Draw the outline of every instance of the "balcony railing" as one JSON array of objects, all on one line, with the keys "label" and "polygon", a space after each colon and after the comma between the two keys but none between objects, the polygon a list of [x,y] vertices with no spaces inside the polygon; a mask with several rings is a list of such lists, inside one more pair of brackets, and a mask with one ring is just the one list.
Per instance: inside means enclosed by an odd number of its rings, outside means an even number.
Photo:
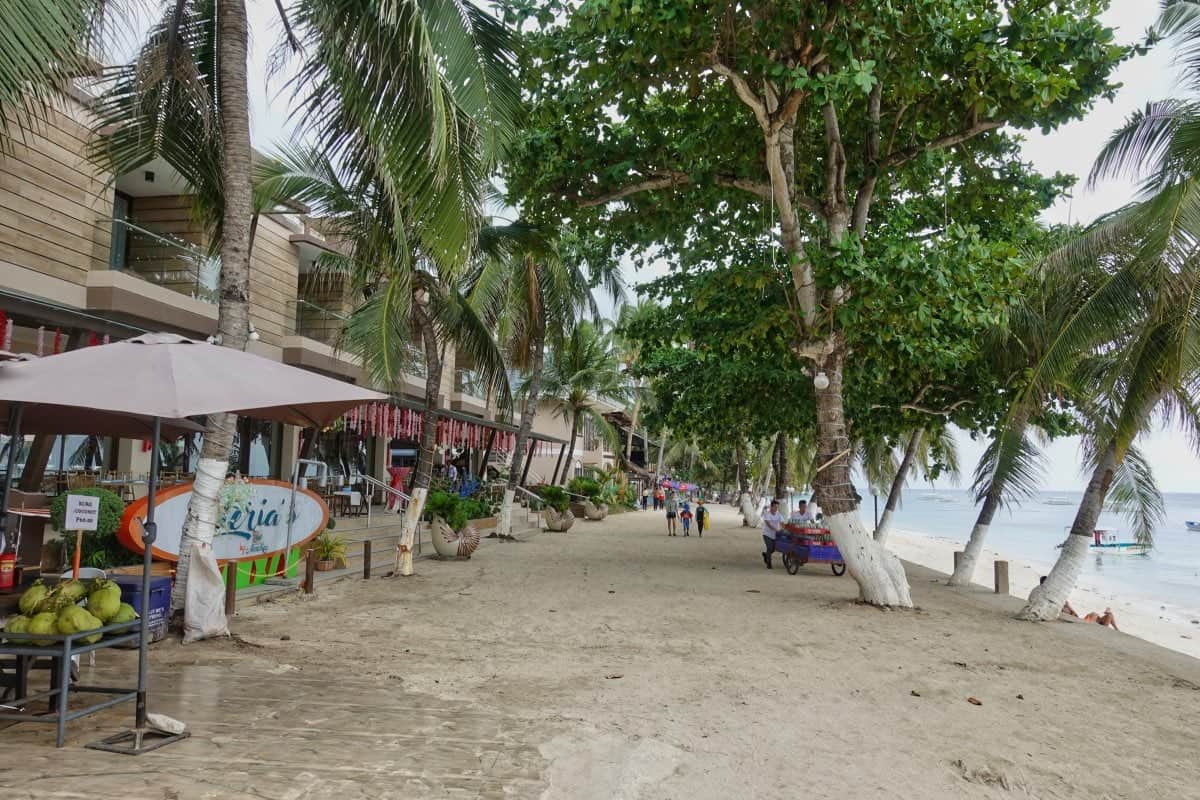
[{"label": "balcony railing", "polygon": [[456,368],[454,376],[454,391],[474,397],[483,398],[487,395],[481,375],[476,370],[465,368]]},{"label": "balcony railing", "polygon": [[294,335],[302,336],[331,345],[336,345],[347,320],[348,316],[302,299],[295,300],[295,322],[293,330]]},{"label": "balcony railing", "polygon": [[123,244],[114,242],[113,267],[136,275],[150,282],[202,301],[216,303],[219,295],[220,259],[191,243],[170,234],[152,231],[127,220],[113,219],[113,233],[124,230],[126,235]]}]

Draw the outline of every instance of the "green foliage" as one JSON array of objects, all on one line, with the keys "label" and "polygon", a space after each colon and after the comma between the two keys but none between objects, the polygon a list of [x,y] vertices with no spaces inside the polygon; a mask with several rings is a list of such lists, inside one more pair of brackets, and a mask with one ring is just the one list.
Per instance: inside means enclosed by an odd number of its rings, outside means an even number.
[{"label": "green foliage", "polygon": [[344,538],[331,533],[327,530],[319,534],[314,541],[318,560],[330,560],[337,561],[346,559],[346,542]]},{"label": "green foliage", "polygon": [[430,491],[427,497],[422,519],[430,522],[434,516],[440,517],[456,531],[461,530],[472,517],[468,516],[468,503],[473,501],[464,501],[457,493],[444,491]]},{"label": "green foliage", "polygon": [[582,476],[572,478],[568,483],[567,490],[569,493],[587,498],[595,502],[599,502],[601,498],[602,485],[597,479]]},{"label": "green foliage", "polygon": [[[104,488],[82,488],[56,496],[50,506],[50,518],[53,525],[61,531],[64,523],[67,498],[68,494],[97,497],[101,500],[96,532],[84,532],[81,545],[81,564],[99,568],[129,565],[141,563],[142,557],[121,545],[116,536],[125,505],[118,495]],[[64,541],[64,553],[73,553],[73,540],[67,531],[63,531],[64,536],[71,541]]]},{"label": "green foliage", "polygon": [[534,493],[541,497],[545,504],[561,513],[566,511],[569,507],[570,499],[566,491],[561,487],[555,485],[541,484],[533,487]]}]

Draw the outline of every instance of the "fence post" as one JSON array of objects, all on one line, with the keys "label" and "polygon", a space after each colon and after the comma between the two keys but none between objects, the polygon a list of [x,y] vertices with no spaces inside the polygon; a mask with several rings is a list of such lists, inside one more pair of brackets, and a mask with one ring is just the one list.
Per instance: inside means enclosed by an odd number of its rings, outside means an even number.
[{"label": "fence post", "polygon": [[964,554],[963,551],[953,551],[953,557],[954,569],[956,573],[960,565],[961,560]]},{"label": "fence post", "polygon": [[363,580],[371,578],[372,544],[371,540],[363,540]]},{"label": "fence post", "polygon": [[313,594],[315,589],[314,583],[315,581],[315,569],[316,561],[314,549],[307,549],[305,557],[305,575],[304,594]]},{"label": "fence post", "polygon": [[237,562],[230,560],[226,565],[225,576],[226,580],[225,593],[225,613],[227,617],[231,617],[235,615],[236,610],[237,572]]},{"label": "fence post", "polygon": [[1002,594],[1009,594],[1009,561],[997,560],[994,563],[994,575],[995,593]]}]

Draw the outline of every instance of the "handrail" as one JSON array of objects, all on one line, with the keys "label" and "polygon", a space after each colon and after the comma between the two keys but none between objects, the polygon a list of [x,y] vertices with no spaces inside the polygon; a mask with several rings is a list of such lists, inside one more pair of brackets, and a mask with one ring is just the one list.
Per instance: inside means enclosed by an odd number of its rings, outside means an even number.
[{"label": "handrail", "polygon": [[294,301],[298,307],[302,305],[330,316],[336,319],[343,321],[349,320],[349,315],[343,314],[311,302],[302,298],[296,298]]},{"label": "handrail", "polygon": [[[369,529],[371,522],[371,516],[374,496],[376,489],[382,490],[385,496],[390,496],[400,503],[397,512],[401,517],[402,521],[412,499],[409,495],[369,475],[361,474],[357,477],[363,481],[367,489],[367,525]],[[393,504],[389,502],[387,506],[392,509]]]},{"label": "handrail", "polygon": [[539,495],[519,485],[515,487],[515,491],[520,493],[528,497],[529,501],[526,506],[526,523],[530,521],[531,514],[533,510],[533,503],[536,502],[542,507],[538,509],[539,515],[534,520],[535,527],[541,528],[541,519],[540,511],[545,508],[545,500]]},{"label": "handrail", "polygon": [[[182,251],[189,257],[195,259],[197,263],[175,262],[183,267],[176,266],[173,271],[187,273],[193,280],[193,297],[215,303],[220,271],[220,259],[184,239],[145,228],[127,219],[110,218],[111,222],[162,245]],[[131,271],[148,280],[147,272],[139,269],[131,269],[128,252],[125,253],[126,263],[121,265],[121,269]],[[158,281],[165,280],[166,270],[157,270]]]}]

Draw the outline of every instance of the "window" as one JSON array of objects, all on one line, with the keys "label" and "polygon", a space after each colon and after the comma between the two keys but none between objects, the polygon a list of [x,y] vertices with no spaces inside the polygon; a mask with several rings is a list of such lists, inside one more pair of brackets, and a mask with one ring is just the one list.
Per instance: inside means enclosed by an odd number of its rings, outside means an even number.
[{"label": "window", "polygon": [[128,255],[128,243],[129,233],[128,224],[131,212],[132,198],[124,193],[117,191],[114,196],[110,242],[110,250],[109,269],[120,270],[126,268]]}]

